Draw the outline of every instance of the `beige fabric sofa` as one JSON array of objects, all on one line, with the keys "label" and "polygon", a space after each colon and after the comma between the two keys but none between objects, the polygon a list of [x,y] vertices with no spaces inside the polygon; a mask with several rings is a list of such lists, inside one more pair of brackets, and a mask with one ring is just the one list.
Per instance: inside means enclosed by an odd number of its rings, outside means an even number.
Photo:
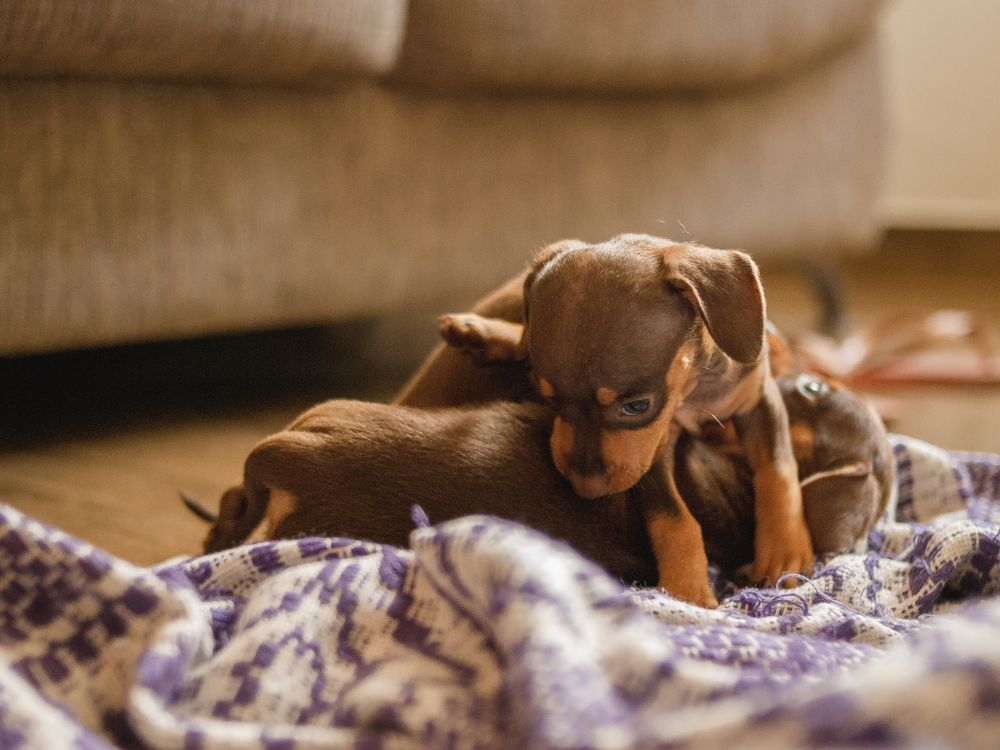
[{"label": "beige fabric sofa", "polygon": [[623,231],[647,232],[769,254],[829,254],[866,248],[877,234],[874,201],[880,167],[879,73],[874,28],[879,3],[868,0],[629,0],[4,0],[0,0],[0,355],[314,323],[472,297],[519,269],[534,248],[565,235],[598,240]]}]

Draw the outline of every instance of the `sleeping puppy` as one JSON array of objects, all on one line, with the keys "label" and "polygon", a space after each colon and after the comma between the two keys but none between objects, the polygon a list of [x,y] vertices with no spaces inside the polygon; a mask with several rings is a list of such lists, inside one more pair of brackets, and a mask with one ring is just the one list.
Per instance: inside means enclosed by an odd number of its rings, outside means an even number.
[{"label": "sleeping puppy", "polygon": [[436,410],[334,399],[308,409],[284,430],[259,442],[245,462],[243,483],[223,494],[218,515],[204,542],[204,552],[214,552],[246,542],[316,535],[341,536],[406,547],[413,528],[411,506],[420,505],[434,523],[470,514],[489,514],[519,521],[567,542],[625,582],[656,582],[654,559],[636,505],[623,493],[602,503],[581,503],[563,477],[552,467],[547,445],[554,415],[544,404],[493,403],[485,406]]}]

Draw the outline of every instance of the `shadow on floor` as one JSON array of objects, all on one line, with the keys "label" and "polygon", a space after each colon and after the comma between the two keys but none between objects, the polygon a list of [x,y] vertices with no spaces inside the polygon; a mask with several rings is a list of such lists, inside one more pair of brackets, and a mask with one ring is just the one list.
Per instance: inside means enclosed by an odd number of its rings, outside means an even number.
[{"label": "shadow on floor", "polygon": [[421,350],[400,361],[379,362],[373,355],[372,339],[378,335],[378,324],[367,320],[322,327],[302,328],[179,341],[163,342],[0,359],[0,422],[5,426],[0,437],[0,450],[22,449],[68,438],[106,436],[141,422],[148,425],[188,418],[222,417],[259,409],[282,407],[295,411],[317,401],[335,396],[376,400],[388,399],[419,360]]}]

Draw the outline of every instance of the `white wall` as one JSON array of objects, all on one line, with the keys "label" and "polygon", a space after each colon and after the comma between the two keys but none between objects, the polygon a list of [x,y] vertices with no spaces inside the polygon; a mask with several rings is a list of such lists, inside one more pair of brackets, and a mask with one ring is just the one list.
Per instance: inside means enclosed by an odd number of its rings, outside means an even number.
[{"label": "white wall", "polygon": [[883,31],[889,135],[887,172],[882,203],[885,222],[894,227],[981,229],[1000,229],[1000,0],[891,0],[883,17]]}]

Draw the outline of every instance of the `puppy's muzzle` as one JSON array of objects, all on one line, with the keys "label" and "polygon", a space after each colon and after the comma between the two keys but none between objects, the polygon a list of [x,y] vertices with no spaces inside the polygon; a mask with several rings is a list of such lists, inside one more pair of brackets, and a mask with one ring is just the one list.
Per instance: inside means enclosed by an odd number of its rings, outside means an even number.
[{"label": "puppy's muzzle", "polygon": [[570,482],[576,494],[584,499],[595,499],[627,490],[635,484],[648,468],[650,462],[642,460],[646,457],[637,455],[630,451],[624,452],[617,450],[616,440],[609,440],[606,434],[602,434],[599,442],[592,446],[577,445],[574,428],[563,419],[557,419],[554,425],[551,440],[551,452],[556,469]]}]

